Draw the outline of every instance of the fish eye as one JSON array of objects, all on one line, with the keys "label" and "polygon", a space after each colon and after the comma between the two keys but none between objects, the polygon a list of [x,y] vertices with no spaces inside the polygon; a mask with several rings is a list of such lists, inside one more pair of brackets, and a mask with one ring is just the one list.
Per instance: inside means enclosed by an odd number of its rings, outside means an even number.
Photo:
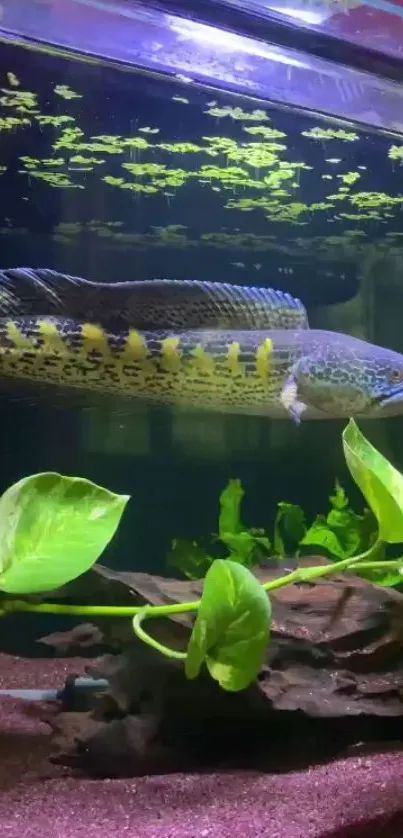
[{"label": "fish eye", "polygon": [[393,383],[399,383],[403,381],[403,370],[395,369],[391,371],[390,376],[390,381]]}]

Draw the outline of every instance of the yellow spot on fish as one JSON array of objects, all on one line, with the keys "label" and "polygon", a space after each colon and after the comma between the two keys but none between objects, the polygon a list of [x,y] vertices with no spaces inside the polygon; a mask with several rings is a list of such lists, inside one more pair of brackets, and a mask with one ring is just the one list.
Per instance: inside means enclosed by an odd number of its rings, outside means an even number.
[{"label": "yellow spot on fish", "polygon": [[161,367],[168,372],[175,372],[180,370],[181,366],[181,353],[179,348],[180,344],[180,339],[176,337],[167,337],[161,341]]},{"label": "yellow spot on fish", "polygon": [[147,347],[145,339],[139,332],[130,328],[122,356],[122,360],[125,362],[141,362],[147,360]]},{"label": "yellow spot on fish", "polygon": [[101,353],[105,356],[110,355],[110,349],[107,335],[103,328],[95,324],[89,323],[84,323],[81,327],[81,331],[83,339],[83,348],[85,355],[94,350]]},{"label": "yellow spot on fish", "polygon": [[38,332],[43,341],[42,345],[38,349],[39,352],[47,352],[51,351],[57,354],[66,354],[66,345],[60,332],[56,324],[48,320],[44,319],[38,321]]},{"label": "yellow spot on fish", "polygon": [[240,375],[242,373],[242,369],[240,364],[239,359],[241,348],[239,342],[233,341],[228,347],[228,351],[227,355],[228,365],[231,375],[234,376]]},{"label": "yellow spot on fish", "polygon": [[194,359],[197,371],[208,374],[213,374],[215,369],[215,364],[214,359],[211,354],[207,352],[201,344],[198,344],[192,351],[191,353]]},{"label": "yellow spot on fish", "polygon": [[258,376],[267,382],[270,374],[270,359],[273,349],[273,344],[271,338],[266,338],[264,342],[259,346],[256,352],[256,368]]},{"label": "yellow spot on fish", "polygon": [[20,350],[28,350],[32,351],[34,347],[34,343],[32,339],[23,334],[23,333],[15,322],[16,321],[9,320],[6,326],[6,333],[7,337],[14,345],[15,349]]}]

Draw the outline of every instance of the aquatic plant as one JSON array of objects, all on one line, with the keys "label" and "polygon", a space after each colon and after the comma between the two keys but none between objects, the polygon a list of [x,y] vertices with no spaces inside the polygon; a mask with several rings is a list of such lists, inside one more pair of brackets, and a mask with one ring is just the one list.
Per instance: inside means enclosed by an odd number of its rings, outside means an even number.
[{"label": "aquatic plant", "polygon": [[[270,592],[290,584],[311,581],[339,572],[352,572],[383,585],[396,584],[403,576],[403,557],[385,561],[384,554],[386,544],[403,543],[403,476],[366,440],[353,419],[343,431],[342,442],[346,463],[354,480],[362,492],[377,522],[377,535],[368,548],[358,555],[313,567],[300,566],[294,571],[262,585],[249,569],[235,557],[213,561],[205,577],[201,601],[155,606],[79,606],[40,602],[6,597],[0,602],[1,614],[20,611],[100,617],[132,617],[134,633],[144,642],[169,658],[183,660],[186,676],[195,679],[204,663],[214,679],[226,690],[237,691],[246,688],[259,674],[270,638],[271,616]],[[116,495],[86,480],[65,477],[51,472],[23,479],[6,491],[0,500],[0,525],[5,533],[0,546],[0,592],[24,595],[53,590],[89,569],[94,563],[115,532],[128,499],[126,495]],[[144,631],[143,624],[145,619],[178,615],[184,613],[196,613],[196,618],[186,653],[162,645]],[[241,486],[236,483],[221,501],[220,526],[221,538],[238,527]],[[339,516],[347,512],[344,494],[338,488],[332,505]],[[235,552],[243,540],[238,538]]]},{"label": "aquatic plant", "polygon": [[303,136],[307,137],[311,139],[326,141],[331,139],[335,139],[347,142],[353,142],[359,139],[358,133],[345,131],[344,129],[340,129],[317,127],[301,132]]},{"label": "aquatic plant", "polygon": [[[124,196],[134,195],[137,201],[152,200],[162,194],[169,205],[182,189],[196,185],[214,195],[220,207],[231,213],[250,212],[262,215],[269,223],[305,226],[316,216],[323,215],[324,222],[336,224],[349,220],[355,223],[385,221],[401,209],[402,197],[378,192],[353,192],[360,177],[365,188],[365,165],[357,166],[357,170],[333,175],[293,158],[292,147],[288,149],[286,132],[271,122],[269,114],[262,108],[244,108],[215,101],[208,102],[204,110],[207,122],[240,123],[234,128],[249,141],[243,141],[242,137],[209,136],[207,131],[198,141],[173,141],[162,136],[159,126],[140,125],[134,135],[99,134],[92,136],[79,125],[83,94],[67,85],[54,84],[46,103],[46,113],[41,113],[42,104],[37,92],[26,89],[16,74],[11,71],[5,74],[4,87],[0,87],[0,132],[14,133],[38,127],[49,140],[49,148],[44,157],[28,169],[22,157],[16,173],[53,188],[85,189],[91,187],[91,178],[99,177],[105,189],[121,189]],[[359,134],[345,127],[321,125],[300,131],[307,145],[319,141],[324,149],[329,141],[336,143],[336,149],[359,139]],[[302,194],[317,194],[315,180],[319,180],[322,194],[311,204],[294,200],[295,190],[302,189]],[[389,160],[402,160],[402,148],[395,145],[388,149]],[[131,233],[125,244],[143,247],[141,234]],[[324,195],[327,182],[339,177],[340,189]],[[324,162],[333,167],[343,163],[342,156],[325,157]],[[172,156],[181,158],[182,168],[171,166]],[[60,113],[61,99],[66,108],[75,109],[76,113]],[[190,104],[187,98],[172,97],[173,101]],[[340,212],[334,204],[336,200],[345,204]],[[214,168],[207,162],[211,157],[216,158]],[[81,103],[77,113],[75,99]],[[49,113],[53,98],[54,113]]]},{"label": "aquatic plant", "polygon": [[371,511],[366,508],[360,513],[351,508],[346,492],[336,479],[333,495],[329,496],[330,509],[326,515],[319,514],[311,524],[307,526],[305,513],[299,505],[283,501],[278,503],[272,533],[264,528],[246,527],[242,521],[241,506],[244,495],[244,489],[240,481],[231,479],[220,495],[219,502],[220,507],[218,532],[201,541],[176,538],[172,542],[168,563],[189,579],[196,580],[203,578],[212,563],[218,558],[232,559],[251,569],[267,557],[283,560],[290,557],[297,557],[307,552],[312,553],[312,549],[336,560],[352,557],[369,549],[376,539],[377,533],[376,519]]},{"label": "aquatic plant", "polygon": [[49,471],[24,478],[9,488],[0,498],[0,530],[2,534],[0,549],[0,591],[10,594],[21,593],[41,593],[54,590],[89,569],[99,557],[114,534],[130,496],[116,494],[83,478],[63,476]]}]

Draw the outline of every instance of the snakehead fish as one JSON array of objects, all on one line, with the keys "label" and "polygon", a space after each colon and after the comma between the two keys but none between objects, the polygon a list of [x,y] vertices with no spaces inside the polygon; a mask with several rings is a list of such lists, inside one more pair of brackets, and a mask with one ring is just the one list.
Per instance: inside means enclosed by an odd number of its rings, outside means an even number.
[{"label": "snakehead fish", "polygon": [[178,405],[215,411],[261,415],[272,419],[289,416],[297,422],[303,419],[347,418],[351,416],[380,417],[403,413],[403,355],[340,333],[310,329],[304,304],[286,293],[262,288],[248,288],[218,283],[165,280],[113,283],[97,283],[43,269],[20,268],[0,271],[0,382],[26,383],[69,391],[75,390],[143,400],[169,406]]}]

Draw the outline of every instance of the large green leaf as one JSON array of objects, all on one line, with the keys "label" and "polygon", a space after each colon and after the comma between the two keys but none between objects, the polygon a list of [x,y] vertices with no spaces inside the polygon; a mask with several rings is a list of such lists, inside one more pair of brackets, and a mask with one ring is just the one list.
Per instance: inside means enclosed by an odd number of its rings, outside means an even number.
[{"label": "large green leaf", "polygon": [[0,590],[12,594],[32,594],[54,590],[87,571],[99,557],[117,529],[129,496],[116,494],[85,479],[49,472],[38,474],[24,478],[9,488],[0,499]]},{"label": "large green leaf", "polygon": [[351,474],[370,506],[378,522],[380,539],[389,543],[396,543],[403,542],[403,476],[391,464],[364,436],[352,418],[343,432],[343,448],[346,461]]},{"label": "large green leaf", "polygon": [[271,605],[268,597],[256,578],[246,567],[230,560],[219,559],[214,562],[206,575],[201,603],[188,647],[185,666],[187,678],[196,678],[204,660],[211,675],[227,691],[238,691],[247,687],[257,676],[261,668],[269,640],[271,619]]}]

